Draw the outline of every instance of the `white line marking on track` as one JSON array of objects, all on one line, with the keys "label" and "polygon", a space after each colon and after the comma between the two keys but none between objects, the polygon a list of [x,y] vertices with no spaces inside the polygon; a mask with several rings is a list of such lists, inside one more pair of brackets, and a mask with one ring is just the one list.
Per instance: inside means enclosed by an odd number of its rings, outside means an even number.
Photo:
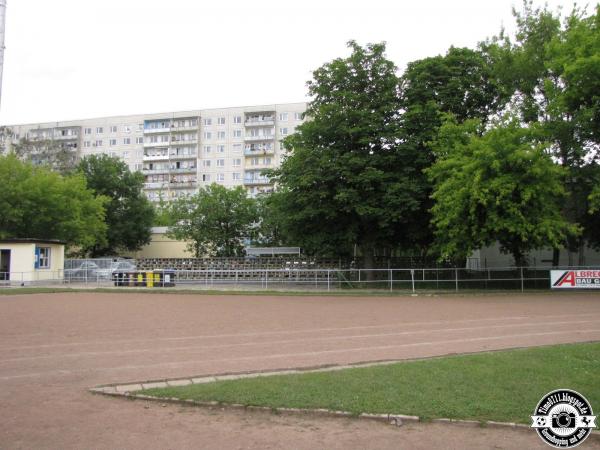
[{"label": "white line marking on track", "polygon": [[120,344],[142,342],[173,341],[193,340],[202,339],[213,339],[245,337],[296,334],[334,331],[386,328],[402,326],[420,326],[446,324],[496,321],[537,319],[544,320],[542,319],[573,317],[584,317],[588,318],[597,316],[600,317],[600,314],[560,314],[558,315],[534,316],[514,316],[491,318],[465,319],[448,321],[443,320],[423,322],[412,322],[376,325],[371,325],[344,327],[318,328],[311,329],[297,330],[265,331],[259,332],[204,335],[150,338],[140,339],[107,340],[103,341],[72,342],[19,346],[14,347],[10,346],[0,346],[0,351],[9,350],[20,350],[71,346],[88,345]]},{"label": "white line marking on track", "polygon": [[0,359],[0,363],[24,361],[45,359],[76,358],[88,356],[117,355],[125,355],[139,353],[155,353],[190,350],[206,350],[222,348],[268,345],[299,344],[304,343],[356,339],[362,339],[401,336],[429,333],[437,333],[471,331],[505,328],[541,326],[574,325],[589,323],[595,323],[599,320],[587,320],[582,321],[542,322],[535,322],[501,325],[489,325],[473,327],[433,329],[426,329],[388,333],[353,335],[331,336],[301,339],[295,339],[272,341],[258,341],[199,346],[165,347],[161,348],[121,350],[90,352],[69,353],[63,354],[45,355]]},{"label": "white line marking on track", "polygon": [[572,330],[556,332],[549,332],[518,334],[457,339],[452,340],[430,341],[369,347],[362,347],[294,353],[274,354],[260,356],[256,355],[228,358],[194,360],[178,361],[150,364],[94,368],[77,370],[55,370],[44,372],[39,372],[5,376],[0,376],[0,381],[5,381],[13,379],[51,375],[59,375],[78,374],[88,372],[105,372],[154,368],[165,367],[176,368],[195,364],[252,360],[269,359],[288,358],[312,356],[317,356],[325,354],[346,353],[361,351],[386,350],[420,346],[443,345],[458,343],[487,341],[499,339],[545,336],[567,334],[600,333],[600,329],[587,329],[585,330]]}]

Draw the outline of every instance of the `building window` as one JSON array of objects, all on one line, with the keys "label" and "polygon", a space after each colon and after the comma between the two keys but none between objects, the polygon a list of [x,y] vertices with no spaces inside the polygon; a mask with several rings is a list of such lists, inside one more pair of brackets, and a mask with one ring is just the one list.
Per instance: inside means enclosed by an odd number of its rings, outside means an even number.
[{"label": "building window", "polygon": [[101,140],[96,140],[95,142],[95,146],[98,147],[102,147],[103,143],[103,141]]},{"label": "building window", "polygon": [[132,144],[131,143],[131,139],[129,138],[124,138],[123,140],[123,144],[126,145]]},{"label": "building window", "polygon": [[294,116],[296,121],[302,120],[302,113],[298,112],[296,112]]},{"label": "building window", "polygon": [[50,253],[51,251],[50,247],[38,247],[37,250],[38,255],[37,268],[43,269],[47,269],[50,268]]},{"label": "building window", "polygon": [[280,113],[279,116],[279,120],[282,121],[287,121],[288,119],[288,113],[286,112],[284,113]]},{"label": "building window", "polygon": [[242,116],[236,116],[233,118],[233,122],[236,124],[241,124],[242,122]]},{"label": "building window", "polygon": [[84,141],[83,143],[83,147],[86,148],[92,147],[91,146],[91,142],[89,141]]},{"label": "building window", "polygon": [[97,127],[96,129],[96,133],[98,134],[102,134],[103,132],[103,127]]},{"label": "building window", "polygon": [[260,163],[260,161],[258,157],[255,157],[251,158],[251,165],[254,166],[259,165]]},{"label": "building window", "polygon": [[242,130],[240,129],[234,129],[233,132],[233,137],[236,138],[241,138],[242,136]]},{"label": "building window", "polygon": [[241,158],[237,158],[233,159],[233,167],[240,167],[241,165]]},{"label": "building window", "polygon": [[208,168],[209,167],[211,166],[211,161],[209,160],[204,160],[203,162],[203,166]]},{"label": "building window", "polygon": [[112,146],[118,145],[117,144],[117,140],[115,139],[110,139],[109,141],[109,145]]},{"label": "building window", "polygon": [[84,128],[84,134],[88,135],[92,133],[92,129],[90,128]]},{"label": "building window", "polygon": [[110,132],[112,133],[116,133],[117,131],[117,126],[113,125],[114,126],[110,126]]},{"label": "building window", "polygon": [[206,155],[210,154],[212,149],[211,150],[211,146],[204,146],[204,152]]},{"label": "building window", "polygon": [[127,125],[123,126],[123,131],[126,133],[130,133],[131,131],[131,126]]},{"label": "building window", "polygon": [[284,128],[280,128],[280,134],[283,135],[288,135],[288,128],[286,127],[282,127]]},{"label": "building window", "polygon": [[211,138],[212,140],[212,133],[210,131],[206,131],[205,133],[204,131],[204,139],[210,140]]},{"label": "building window", "polygon": [[217,148],[217,152],[220,153],[224,153],[225,151],[225,146],[223,145],[218,145]]},{"label": "building window", "polygon": [[205,182],[210,182],[210,174],[203,174],[202,177],[202,181]]},{"label": "building window", "polygon": [[136,137],[136,144],[143,144],[143,137]]},{"label": "building window", "polygon": [[217,159],[216,162],[217,167],[224,167],[225,165],[225,160],[223,159]]},{"label": "building window", "polygon": [[122,153],[124,154],[122,155],[123,159],[128,159],[129,157],[129,152],[126,151]]},{"label": "building window", "polygon": [[212,125],[212,119],[210,118],[205,118],[203,122],[205,126],[209,126]]},{"label": "building window", "polygon": [[226,179],[225,178],[224,173],[218,173],[217,176],[217,181],[222,182]]},{"label": "building window", "polygon": [[225,117],[219,117],[217,120],[217,124],[219,125],[223,125],[227,122],[226,121]]},{"label": "building window", "polygon": [[237,172],[233,172],[235,173],[232,173],[232,178],[234,181],[238,181],[241,180],[241,173]]},{"label": "building window", "polygon": [[217,134],[217,138],[221,140],[226,138],[226,132],[224,131],[219,131]]},{"label": "building window", "polygon": [[269,157],[265,157],[264,160],[264,164],[266,165],[270,165],[271,163],[271,158]]}]

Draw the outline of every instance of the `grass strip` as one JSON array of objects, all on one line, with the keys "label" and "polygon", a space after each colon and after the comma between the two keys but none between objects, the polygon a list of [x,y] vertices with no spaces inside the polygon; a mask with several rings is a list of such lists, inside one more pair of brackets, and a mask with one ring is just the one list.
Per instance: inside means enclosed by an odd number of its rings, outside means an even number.
[{"label": "grass strip", "polygon": [[426,419],[443,418],[530,423],[529,416],[542,396],[552,390],[563,388],[574,389],[586,397],[598,414],[600,410],[600,342],[552,346],[427,359],[365,368],[354,368],[337,371],[273,376],[223,381],[179,387],[151,389],[137,392],[147,395],[258,406],[300,408],[319,408],[348,411],[355,414],[366,413],[388,413],[416,415]]}]

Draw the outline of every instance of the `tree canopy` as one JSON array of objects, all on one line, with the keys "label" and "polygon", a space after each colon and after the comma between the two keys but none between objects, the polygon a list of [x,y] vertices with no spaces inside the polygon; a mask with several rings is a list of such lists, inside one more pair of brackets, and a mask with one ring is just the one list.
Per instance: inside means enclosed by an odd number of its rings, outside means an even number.
[{"label": "tree canopy", "polygon": [[523,127],[516,117],[504,117],[481,136],[481,123],[475,120],[470,120],[461,125],[450,121],[441,128],[439,137],[434,147],[440,150],[440,159],[427,171],[434,184],[433,197],[435,204],[432,210],[437,245],[442,255],[449,258],[466,257],[475,250],[498,241],[502,250],[513,255],[516,265],[525,265],[525,255],[529,250],[560,245],[569,234],[577,234],[578,229],[562,216],[561,207],[567,195],[562,183],[565,173],[562,167],[554,163],[546,151],[550,145],[543,141],[543,133],[535,127]]},{"label": "tree canopy", "polygon": [[191,196],[185,196],[173,201],[171,205],[171,216],[174,223],[169,229],[168,235],[176,239],[190,241],[189,250],[197,257],[216,256],[225,257],[244,256],[244,244],[252,238],[258,218],[255,200],[248,197],[244,188],[240,186],[232,189],[214,183],[206,187],[200,188],[198,192]]},{"label": "tree canopy", "polygon": [[273,175],[282,197],[278,203],[285,217],[285,228],[293,240],[311,253],[342,256],[351,254],[354,244],[358,244],[365,258],[372,258],[375,249],[414,245],[421,228],[414,225],[422,204],[427,199],[427,189],[421,171],[426,165],[426,159],[402,146],[403,136],[399,120],[400,109],[399,82],[394,64],[385,58],[385,44],[369,44],[364,48],[352,41],[348,44],[352,51],[349,57],[336,59],[313,71],[313,80],[308,83],[309,94],[313,97],[306,111],[308,120],[296,129],[296,133],[285,140],[285,145],[290,153]]},{"label": "tree canopy", "polygon": [[104,155],[92,155],[85,158],[79,163],[78,170],[86,180],[88,187],[97,194],[107,198],[105,221],[107,226],[107,238],[105,242],[99,242],[87,248],[93,257],[116,254],[123,250],[135,251],[150,241],[151,232],[154,216],[154,209],[149,201],[142,192],[144,177],[140,172],[131,173],[126,164],[117,158]]},{"label": "tree canopy", "polygon": [[0,198],[0,238],[24,238],[57,239],[66,241],[70,246],[85,247],[104,244],[106,240],[106,226],[104,222],[104,206],[109,200],[102,196],[96,197],[92,190],[88,189],[84,177],[80,175],[63,176],[45,167],[35,167],[30,163],[19,160],[14,154],[0,157],[0,178],[3,182],[3,194]]}]

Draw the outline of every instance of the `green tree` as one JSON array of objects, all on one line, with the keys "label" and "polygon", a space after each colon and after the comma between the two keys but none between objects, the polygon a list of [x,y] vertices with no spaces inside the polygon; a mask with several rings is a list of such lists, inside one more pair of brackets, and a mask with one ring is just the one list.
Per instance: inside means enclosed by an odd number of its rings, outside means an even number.
[{"label": "green tree", "polygon": [[131,173],[126,164],[117,158],[104,155],[92,155],[83,159],[78,166],[78,170],[85,177],[88,187],[98,195],[106,196],[109,200],[105,217],[107,228],[107,241],[88,247],[90,254],[95,257],[107,255],[113,255],[123,250],[135,251],[139,249],[150,241],[154,215],[154,208],[142,192],[144,177],[140,172]]},{"label": "green tree", "polygon": [[[522,11],[513,11],[518,29],[513,37],[503,33],[482,44],[482,48],[488,56],[506,94],[512,96],[510,108],[519,114],[522,121],[538,125],[545,135],[545,139],[552,144],[549,150],[568,172],[564,180],[569,199],[564,204],[563,213],[568,220],[583,224],[583,232],[576,238],[571,237],[566,243],[571,250],[582,250],[586,241],[599,246],[600,233],[595,232],[595,220],[589,214],[588,198],[593,184],[590,177],[599,156],[600,104],[600,6],[596,5],[595,14],[586,17],[584,11],[576,8],[563,20],[560,15],[546,8],[534,8],[531,1],[524,1]],[[557,247],[554,257],[556,265],[559,256]]]},{"label": "green tree", "polygon": [[231,189],[214,183],[201,189],[195,195],[182,197],[172,202],[171,207],[171,215],[175,224],[169,228],[168,235],[173,238],[190,241],[189,250],[197,257],[213,256],[226,257],[244,256],[244,242],[252,238],[258,218],[256,203],[254,199],[248,197],[245,189],[241,186]]},{"label": "green tree", "polygon": [[3,182],[3,194],[0,198],[0,238],[26,238],[57,239],[66,241],[69,246],[86,247],[98,244],[103,244],[106,238],[106,226],[104,222],[104,205],[108,199],[104,197],[95,197],[92,191],[86,187],[85,179],[80,175],[62,176],[44,167],[35,167],[29,163],[21,161],[13,153],[6,156],[0,156],[0,178]]},{"label": "green tree", "polygon": [[260,246],[278,246],[293,245],[294,241],[290,241],[286,233],[286,218],[282,213],[283,208],[279,201],[284,201],[284,197],[275,191],[274,193],[261,195],[256,198],[256,203],[259,220],[254,234],[253,243]]},{"label": "green tree", "polygon": [[355,244],[360,247],[365,267],[373,267],[373,257],[376,249],[405,247],[412,248],[416,246],[422,231],[417,219],[427,198],[428,190],[422,171],[428,164],[427,158],[402,144],[403,136],[399,120],[400,111],[399,82],[394,64],[385,57],[385,44],[368,44],[364,49],[352,40],[348,45],[353,50],[349,57],[336,59],[313,71],[313,80],[308,82],[309,95],[314,99],[309,103],[306,113],[308,120],[298,127],[295,133],[285,140],[285,146],[290,152],[278,169],[270,174],[277,183],[279,214],[284,217],[287,236],[311,254],[335,256],[351,256]]},{"label": "green tree", "polygon": [[481,123],[476,120],[470,120],[461,125],[449,120],[441,129],[439,138],[433,146],[440,155],[439,159],[427,172],[434,184],[433,198],[435,202],[432,212],[438,249],[443,256],[450,259],[467,257],[472,251],[499,241],[502,251],[512,254],[516,265],[526,265],[526,253],[534,249],[559,245],[567,236],[578,232],[577,227],[567,222],[561,213],[561,205],[567,196],[562,183],[565,172],[562,167],[554,163],[547,153],[549,144],[543,141],[543,133],[535,127],[523,127],[515,117],[505,117],[495,123],[493,128],[481,135]]}]

